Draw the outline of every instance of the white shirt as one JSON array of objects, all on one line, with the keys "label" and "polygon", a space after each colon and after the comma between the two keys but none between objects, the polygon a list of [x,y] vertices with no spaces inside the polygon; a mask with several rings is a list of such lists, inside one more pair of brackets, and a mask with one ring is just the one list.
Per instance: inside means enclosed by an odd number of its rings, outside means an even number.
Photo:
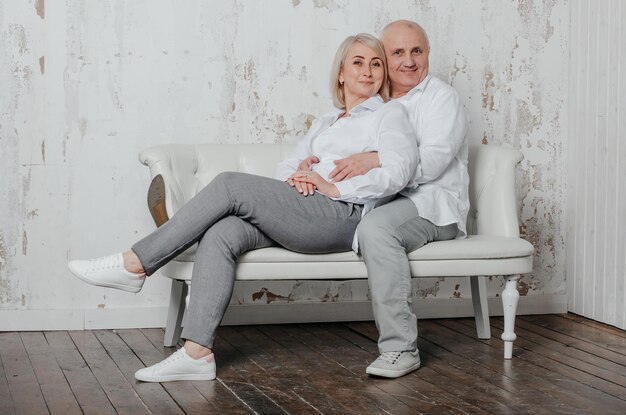
[{"label": "white shirt", "polygon": [[278,164],[274,178],[283,181],[296,171],[300,162],[310,156],[317,156],[320,161],[311,168],[325,179],[330,180],[328,175],[335,167],[333,161],[345,158],[356,153],[377,151],[381,167],[369,170],[366,174],[335,183],[341,197],[333,199],[365,205],[361,215],[363,215],[376,206],[389,201],[391,197],[407,186],[414,178],[419,160],[414,130],[410,123],[404,106],[398,102],[384,103],[380,96],[375,96],[354,107],[348,116],[341,118],[342,110],[332,111],[315,120],[307,134],[299,143],[287,159]]},{"label": "white shirt", "polygon": [[417,187],[411,185],[400,193],[412,200],[416,206],[420,216],[439,226],[457,223],[459,230],[456,238],[463,238],[466,234],[466,221],[470,206],[468,193],[469,177],[467,168],[468,146],[466,136],[468,121],[458,94],[454,88],[435,77],[429,75],[406,95],[396,100],[406,107],[410,121],[414,128],[419,150],[419,165],[416,176]]}]

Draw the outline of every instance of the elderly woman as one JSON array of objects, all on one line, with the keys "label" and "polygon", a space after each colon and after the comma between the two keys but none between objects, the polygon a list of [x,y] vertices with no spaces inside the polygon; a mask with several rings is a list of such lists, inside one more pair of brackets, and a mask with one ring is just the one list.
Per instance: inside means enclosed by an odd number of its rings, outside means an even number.
[{"label": "elderly woman", "polygon": [[[388,97],[386,61],[382,46],[376,38],[366,33],[347,38],[340,46],[335,57],[331,74],[331,87],[336,109],[316,120],[289,158],[278,165],[275,179],[240,173],[221,173],[176,213],[169,221],[125,252],[98,259],[68,262],[69,268],[78,278],[94,285],[138,292],[147,277],[193,244],[199,242],[194,266],[190,299],[183,330],[184,346],[162,362],[136,372],[136,379],[149,382],[214,379],[217,374],[212,350],[216,332],[232,295],[237,258],[246,251],[276,245],[302,253],[325,253],[347,251],[354,246],[356,225],[367,211],[399,191],[412,181],[418,162],[416,141],[402,105],[394,102],[384,104]],[[364,175],[336,183],[329,182],[328,175],[334,166],[333,161],[353,154],[377,150],[381,165]],[[301,162],[314,155],[321,161],[307,171],[297,169]]]}]

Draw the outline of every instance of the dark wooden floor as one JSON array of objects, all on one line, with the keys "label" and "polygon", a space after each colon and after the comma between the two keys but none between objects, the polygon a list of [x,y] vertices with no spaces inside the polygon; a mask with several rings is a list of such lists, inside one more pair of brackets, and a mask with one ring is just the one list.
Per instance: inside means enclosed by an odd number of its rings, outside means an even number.
[{"label": "dark wooden floor", "polygon": [[504,362],[501,340],[502,318],[492,318],[492,340],[477,341],[473,319],[420,320],[420,349],[423,365],[417,372],[396,380],[373,379],[364,374],[365,367],[377,354],[375,326],[371,323],[222,327],[216,348],[219,378],[215,381],[154,384],[136,382],[133,375],[138,368],[158,362],[174,350],[162,347],[163,329],[0,333],[0,414],[186,414],[259,414],[513,414],[626,414],[626,332],[569,314],[518,317],[514,359]]}]

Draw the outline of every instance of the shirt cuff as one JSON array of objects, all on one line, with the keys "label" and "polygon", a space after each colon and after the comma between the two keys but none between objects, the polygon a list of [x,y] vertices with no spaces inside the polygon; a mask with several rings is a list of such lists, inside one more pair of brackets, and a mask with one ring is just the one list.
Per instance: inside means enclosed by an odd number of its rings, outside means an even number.
[{"label": "shirt cuff", "polygon": [[348,196],[353,193],[354,193],[355,189],[354,185],[348,181],[341,181],[343,182],[338,182],[334,183],[334,184],[339,192],[340,196],[339,198],[332,198],[335,200],[341,200],[347,196]]}]

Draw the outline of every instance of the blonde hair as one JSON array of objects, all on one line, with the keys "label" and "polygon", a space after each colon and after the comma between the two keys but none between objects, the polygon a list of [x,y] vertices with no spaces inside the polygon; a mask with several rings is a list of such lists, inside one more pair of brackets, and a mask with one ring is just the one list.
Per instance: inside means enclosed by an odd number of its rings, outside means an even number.
[{"label": "blonde hair", "polygon": [[345,109],[345,99],[344,86],[339,82],[339,77],[347,56],[348,51],[353,44],[358,42],[372,49],[381,59],[383,63],[384,75],[383,82],[378,93],[386,103],[389,99],[389,86],[387,76],[387,62],[382,43],[375,37],[366,33],[361,33],[354,36],[349,36],[342,42],[337,51],[330,72],[330,89],[333,100],[333,104],[338,108]]}]

